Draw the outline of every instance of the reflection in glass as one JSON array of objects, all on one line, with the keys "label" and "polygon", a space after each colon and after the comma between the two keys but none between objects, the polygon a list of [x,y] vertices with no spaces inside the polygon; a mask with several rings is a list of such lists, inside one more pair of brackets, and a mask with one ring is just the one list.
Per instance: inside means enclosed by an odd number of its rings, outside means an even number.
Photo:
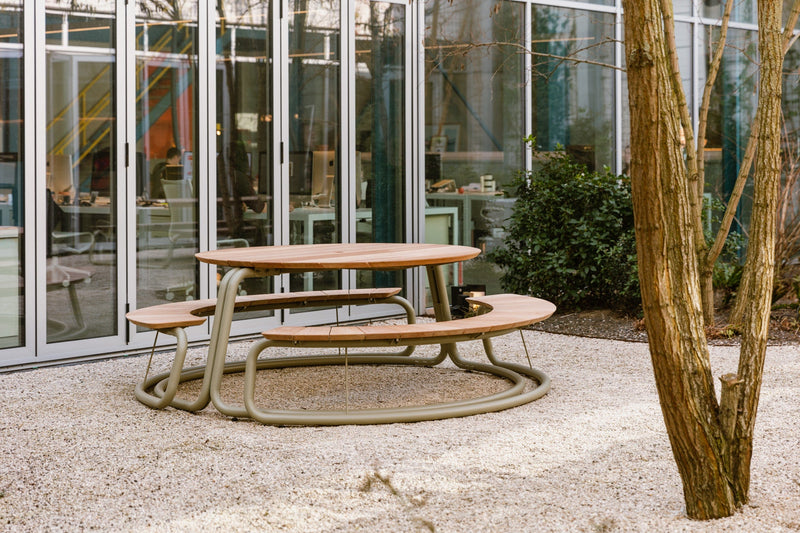
[{"label": "reflection in glass", "polygon": [[[338,0],[289,0],[289,166],[288,175],[289,199],[293,209],[290,213],[290,244],[303,244],[341,242],[339,203],[337,199],[340,175],[340,104],[342,100],[340,90],[340,9]],[[339,282],[334,272],[291,276],[291,290],[336,288]]]},{"label": "reflection in glass", "polygon": [[[524,58],[515,44],[522,45],[524,36],[524,4],[508,1],[498,2],[491,17],[486,16],[483,2],[472,0],[450,4],[437,3],[438,10],[426,14],[425,65],[426,82],[425,105],[425,171],[426,199],[431,208],[426,210],[426,241],[462,244],[479,247],[488,252],[501,245],[504,235],[503,225],[509,216],[515,200],[506,186],[524,165]],[[499,274],[497,267],[482,254],[478,259],[464,263],[462,279],[454,279],[454,283],[486,284],[486,291],[499,292]],[[458,216],[455,223],[449,221],[452,215]],[[511,43],[493,45],[487,43]]]},{"label": "reflection in glass", "polygon": [[23,187],[23,145],[24,137],[23,114],[23,68],[20,30],[22,26],[21,13],[21,2],[13,2],[0,7],[0,33],[4,36],[0,41],[0,349],[21,346],[24,342],[25,323],[24,318],[24,296],[25,292],[23,253],[24,246],[23,235],[24,196]]},{"label": "reflection in glass", "polygon": [[[728,198],[733,189],[750,134],[750,126],[755,115],[758,66],[751,60],[757,56],[758,39],[755,31],[729,29],[726,48],[713,90],[714,97],[710,103],[704,158],[706,191],[723,200]],[[737,230],[739,222],[748,220],[752,201],[752,183],[745,188],[733,229]],[[704,30],[704,37],[715,44],[719,37],[718,27],[706,26]],[[709,48],[704,46],[706,67],[700,70],[700,84],[705,84],[705,72],[710,61]]]},{"label": "reflection in glass", "polygon": [[674,14],[679,17],[691,17],[693,14],[693,0],[673,0],[673,6]]},{"label": "reflection in glass", "polygon": [[[406,172],[405,159],[406,154],[405,137],[406,112],[405,107],[405,7],[397,4],[360,0],[356,3],[355,20],[356,53],[355,168],[351,174],[355,179],[351,185],[356,209],[356,242],[403,242],[404,189]],[[398,286],[403,282],[400,273],[366,273],[359,273],[358,284],[365,286]]]},{"label": "reflection in glass", "polygon": [[136,243],[137,307],[141,308],[174,300],[190,300],[198,297],[199,269],[193,255],[199,250],[198,191],[196,159],[197,127],[197,1],[186,1],[173,11],[165,12],[145,9],[145,5],[137,2],[136,29],[136,147],[135,151],[137,234]]},{"label": "reflection in glass", "polygon": [[[217,13],[216,36],[217,40],[216,77],[217,107],[216,127],[217,248],[274,245],[272,213],[273,201],[273,167],[272,38],[271,23],[273,2],[265,0],[245,5],[233,3],[220,3]],[[251,278],[243,282],[244,290],[249,294],[272,293],[272,278]],[[236,316],[243,319],[252,314]],[[219,270],[218,277],[225,273]]]},{"label": "reflection in glass", "polygon": [[[731,22],[751,23],[753,24],[757,23],[757,0],[734,0],[733,7],[731,13]],[[725,4],[725,0],[704,0],[701,4],[701,16],[707,18],[719,20],[722,16]]]},{"label": "reflection in glass", "polygon": [[[72,11],[62,2],[46,2],[46,117],[47,173],[40,178],[46,186],[47,228],[47,342],[113,335],[117,329],[116,215],[117,211],[115,74],[116,68],[116,52],[113,46],[115,2],[97,0],[91,13]],[[93,48],[90,54],[85,47]]]},{"label": "reflection in glass", "polygon": [[577,10],[534,6],[532,12],[532,29],[533,51],[541,55],[535,58],[532,71],[533,131],[539,151],[553,151],[560,145],[591,170],[601,169],[603,165],[612,165],[614,160],[615,121],[614,116],[614,69],[594,64],[564,61],[558,58],[567,56],[608,65],[614,64],[614,15],[582,12]]}]

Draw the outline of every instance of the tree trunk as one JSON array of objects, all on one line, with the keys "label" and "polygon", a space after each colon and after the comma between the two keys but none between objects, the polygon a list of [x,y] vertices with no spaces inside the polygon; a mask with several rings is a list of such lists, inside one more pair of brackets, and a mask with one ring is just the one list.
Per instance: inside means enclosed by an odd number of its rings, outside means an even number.
[{"label": "tree trunk", "polygon": [[691,518],[708,519],[728,516],[748,501],[753,431],[759,398],[766,347],[773,278],[777,199],[780,179],[780,111],[783,46],[781,31],[781,3],[768,0],[759,1],[759,49],[761,65],[756,123],[760,126],[749,246],[741,288],[743,338],[737,374],[723,375],[720,404],[715,396],[703,326],[698,261],[686,261],[693,256],[696,218],[692,218],[689,185],[679,143],[679,117],[676,98],[670,88],[670,67],[666,52],[658,0],[624,0],[625,34],[631,125],[631,174],[641,290],[650,350],[663,416],[683,485],[687,512]]},{"label": "tree trunk", "polygon": [[742,505],[748,501],[753,433],[760,393],[768,332],[774,271],[777,209],[781,170],[780,139],[783,52],[781,29],[782,2],[762,0],[758,2],[760,71],[758,107],[757,111],[760,127],[759,141],[754,180],[754,203],[750,223],[750,239],[738,299],[739,304],[746,302],[740,309],[743,327],[741,352],[738,371],[739,393],[727,407],[736,417],[730,444],[730,453],[736,503]]},{"label": "tree trunk", "polygon": [[683,482],[687,513],[691,518],[708,519],[732,515],[736,508],[728,461],[724,460],[726,441],[722,431],[704,332],[697,261],[685,259],[695,257],[694,231],[688,179],[680,145],[680,117],[672,88],[658,0],[624,0],[625,34],[631,125],[631,172],[641,292],[652,362],[663,415],[677,465]]}]

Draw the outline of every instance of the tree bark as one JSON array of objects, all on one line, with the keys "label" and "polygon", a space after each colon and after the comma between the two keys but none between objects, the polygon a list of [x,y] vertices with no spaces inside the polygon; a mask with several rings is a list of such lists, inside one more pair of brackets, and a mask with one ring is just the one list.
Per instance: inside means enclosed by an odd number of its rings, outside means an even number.
[{"label": "tree bark", "polygon": [[703,326],[698,261],[685,261],[694,253],[697,220],[692,209],[690,187],[679,144],[680,118],[663,31],[659,0],[624,0],[625,34],[631,125],[631,173],[641,292],[652,360],[663,416],[683,485],[687,513],[691,518],[708,519],[728,516],[748,501],[753,434],[765,356],[773,280],[778,191],[780,180],[780,147],[781,77],[784,43],[780,27],[782,3],[768,0],[759,1],[759,49],[761,65],[756,123],[758,127],[758,147],[750,237],[740,293],[747,306],[743,309],[741,353],[737,373],[721,377],[721,403],[716,402]]},{"label": "tree bark", "polygon": [[741,505],[748,501],[753,434],[762,380],[770,313],[774,270],[777,209],[781,170],[780,139],[783,49],[781,27],[782,3],[769,0],[762,0],[758,2],[760,72],[757,114],[760,126],[754,183],[754,201],[750,224],[750,240],[741,283],[739,302],[748,302],[741,310],[743,326],[741,352],[738,370],[739,392],[724,407],[736,415],[730,447],[736,504]]},{"label": "tree bark", "polygon": [[631,124],[631,172],[640,280],[644,312],[656,382],[665,423],[683,485],[687,512],[691,518],[708,519],[732,515],[736,508],[730,473],[730,462],[725,460],[726,440],[721,428],[719,407],[716,399],[704,331],[697,260],[685,260],[696,257],[694,218],[691,207],[689,185],[680,145],[680,116],[672,86],[658,0],[624,0],[625,36]]}]

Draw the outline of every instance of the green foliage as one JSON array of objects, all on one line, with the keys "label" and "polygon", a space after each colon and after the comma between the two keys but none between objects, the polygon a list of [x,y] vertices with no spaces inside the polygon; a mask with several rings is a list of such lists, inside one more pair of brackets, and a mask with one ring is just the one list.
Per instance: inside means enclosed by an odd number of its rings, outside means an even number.
[{"label": "green foliage", "polygon": [[[739,231],[729,231],[721,253],[714,266],[712,277],[713,288],[722,292],[723,297],[722,306],[728,306],[734,298],[740,284],[743,268],[741,261],[746,245],[746,239]],[[704,225],[704,235],[709,247],[713,244],[712,229],[719,227],[726,206],[720,200],[704,198],[703,206],[704,212],[708,214],[710,224]]]},{"label": "green foliage", "polygon": [[[640,306],[640,298],[630,183],[627,177],[614,175],[607,168],[602,172],[592,172],[561,150],[544,155],[544,164],[537,170],[519,173],[512,186],[516,188],[517,198],[503,247],[490,254],[490,258],[505,270],[501,279],[504,290],[541,297],[552,301],[562,309],[602,307],[631,312]],[[534,140],[529,138],[525,141],[534,147]]]}]

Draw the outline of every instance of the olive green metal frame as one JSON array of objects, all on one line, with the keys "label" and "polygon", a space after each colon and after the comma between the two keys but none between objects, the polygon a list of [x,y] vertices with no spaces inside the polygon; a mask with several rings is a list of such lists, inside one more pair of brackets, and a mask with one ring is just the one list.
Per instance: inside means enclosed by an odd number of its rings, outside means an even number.
[{"label": "olive green metal frame", "polygon": [[[282,272],[232,267],[221,280],[206,365],[183,369],[188,342],[182,327],[161,331],[177,338],[177,348],[171,371],[144,379],[136,388],[136,398],[152,408],[173,407],[189,411],[199,411],[211,403],[220,413],[237,418],[252,418],[260,423],[280,425],[328,425],[389,423],[422,421],[465,416],[502,410],[528,403],[545,395],[550,390],[550,379],[546,374],[534,368],[498,360],[493,351],[491,337],[511,333],[514,329],[490,332],[480,335],[454,335],[443,338],[419,338],[396,340],[337,342],[286,342],[263,339],[254,342],[245,361],[226,363],[227,349],[238,287],[245,278],[276,275]],[[443,362],[448,356],[458,369],[494,375],[508,380],[511,386],[503,391],[485,396],[435,404],[388,408],[328,410],[263,409],[255,404],[255,379],[258,370],[298,367],[334,365],[400,365],[432,368]],[[442,265],[426,266],[437,321],[451,320]],[[244,405],[230,405],[221,398],[220,391],[223,375],[237,372],[245,372]],[[271,348],[311,348],[344,350],[344,354],[328,354],[259,359],[261,352]],[[469,361],[458,355],[457,342],[481,339],[489,364]],[[329,305],[362,305],[374,303],[393,303],[403,306],[410,324],[416,322],[413,308],[405,298],[394,296],[389,298],[359,302],[328,302]],[[174,397],[180,382],[202,379],[201,390],[196,399],[192,401]],[[436,357],[412,357],[415,346],[441,344],[441,350]],[[397,353],[348,353],[349,348],[376,348],[404,346],[404,351]]]}]

